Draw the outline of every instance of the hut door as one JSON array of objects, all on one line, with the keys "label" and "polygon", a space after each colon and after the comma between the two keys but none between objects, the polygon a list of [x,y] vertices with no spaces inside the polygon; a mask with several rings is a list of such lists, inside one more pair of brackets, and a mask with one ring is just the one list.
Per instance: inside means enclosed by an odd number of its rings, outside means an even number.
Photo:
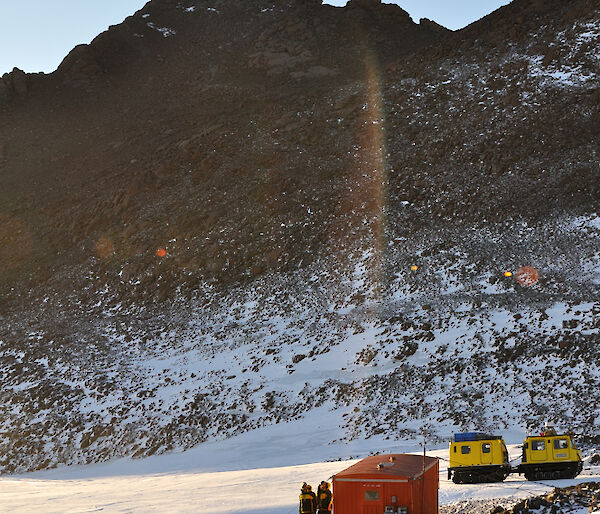
[{"label": "hut door", "polygon": [[376,503],[378,504],[365,504],[363,508],[363,513],[361,514],[382,514],[383,510],[383,508],[382,504]]}]

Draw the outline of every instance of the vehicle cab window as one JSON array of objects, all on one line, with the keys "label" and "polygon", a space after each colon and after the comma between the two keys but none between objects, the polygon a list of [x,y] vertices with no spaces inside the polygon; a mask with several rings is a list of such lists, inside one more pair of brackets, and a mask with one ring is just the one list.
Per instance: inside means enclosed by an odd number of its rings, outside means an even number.
[{"label": "vehicle cab window", "polygon": [[471,447],[468,445],[465,445],[461,446],[461,453],[464,454],[470,454],[471,451]]},{"label": "vehicle cab window", "polygon": [[535,451],[545,450],[545,441],[543,440],[533,440],[531,446],[532,450]]},{"label": "vehicle cab window", "polygon": [[566,439],[555,439],[554,442],[554,448],[557,449],[567,449],[569,445],[568,444],[568,440]]},{"label": "vehicle cab window", "polygon": [[483,443],[482,446],[482,452],[485,453],[490,453],[491,451],[491,444],[489,443]]}]

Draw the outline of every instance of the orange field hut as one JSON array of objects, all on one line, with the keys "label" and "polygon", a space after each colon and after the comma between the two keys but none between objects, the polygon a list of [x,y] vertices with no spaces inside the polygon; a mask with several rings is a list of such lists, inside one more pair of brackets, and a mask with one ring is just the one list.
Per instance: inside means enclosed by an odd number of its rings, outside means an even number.
[{"label": "orange field hut", "polygon": [[438,514],[439,462],[437,458],[407,454],[371,455],[332,477],[333,489],[333,513],[340,514]]}]

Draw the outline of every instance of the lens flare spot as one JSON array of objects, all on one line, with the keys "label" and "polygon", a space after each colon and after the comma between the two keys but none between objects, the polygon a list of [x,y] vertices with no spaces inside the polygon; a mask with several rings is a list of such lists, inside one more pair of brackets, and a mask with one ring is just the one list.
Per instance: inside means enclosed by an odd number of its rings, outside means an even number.
[{"label": "lens flare spot", "polygon": [[505,271],[504,274],[505,277],[512,277],[513,275],[514,274],[510,271]]},{"label": "lens flare spot", "polygon": [[518,283],[524,286],[529,286],[533,285],[538,282],[539,278],[539,274],[538,270],[533,267],[529,266],[523,266],[516,271],[515,277]]},{"label": "lens flare spot", "polygon": [[160,258],[164,258],[167,254],[166,250],[164,248],[160,248],[156,250],[156,256]]},{"label": "lens flare spot", "polygon": [[416,265],[412,265],[410,269],[413,271],[417,271],[419,268],[420,267]]},{"label": "lens flare spot", "polygon": [[106,237],[102,237],[94,244],[94,252],[96,256],[102,259],[107,258],[115,253],[114,245],[111,239]]}]

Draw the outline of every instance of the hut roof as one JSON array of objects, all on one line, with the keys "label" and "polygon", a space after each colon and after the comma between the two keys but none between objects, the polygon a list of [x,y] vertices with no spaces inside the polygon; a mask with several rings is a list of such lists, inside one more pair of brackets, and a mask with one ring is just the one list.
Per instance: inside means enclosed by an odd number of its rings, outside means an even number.
[{"label": "hut roof", "polygon": [[431,457],[425,457],[425,465],[423,455],[403,454],[387,454],[385,455],[377,455],[368,457],[355,464],[335,475],[335,478],[349,478],[367,475],[381,475],[381,477],[390,476],[408,478],[416,478],[422,474],[424,466],[426,470],[432,465],[436,463],[438,459]]}]

